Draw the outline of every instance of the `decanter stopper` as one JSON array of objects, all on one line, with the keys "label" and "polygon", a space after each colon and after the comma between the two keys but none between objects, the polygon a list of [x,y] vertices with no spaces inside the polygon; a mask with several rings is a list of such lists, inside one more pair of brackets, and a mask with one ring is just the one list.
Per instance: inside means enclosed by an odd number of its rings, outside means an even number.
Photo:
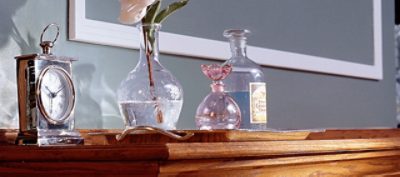
[{"label": "decanter stopper", "polygon": [[201,67],[203,74],[207,76],[210,79],[214,81],[220,81],[224,79],[229,75],[232,70],[232,68],[230,64],[222,66],[215,64],[211,64],[213,65],[201,65]]},{"label": "decanter stopper", "polygon": [[228,95],[224,91],[224,85],[222,81],[224,79],[229,75],[232,70],[231,65],[225,65],[221,66],[216,64],[210,65],[201,65],[201,67],[203,74],[213,81],[211,85],[212,92],[207,95],[204,99],[199,105],[196,112],[196,124],[197,128],[201,130],[222,129],[238,129],[240,125],[241,117],[241,113],[239,107],[235,101]]}]

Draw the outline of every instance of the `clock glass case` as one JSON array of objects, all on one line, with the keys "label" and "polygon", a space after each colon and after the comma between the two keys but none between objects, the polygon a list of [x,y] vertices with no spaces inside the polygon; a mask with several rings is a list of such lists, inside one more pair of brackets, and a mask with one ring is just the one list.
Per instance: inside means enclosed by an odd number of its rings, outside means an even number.
[{"label": "clock glass case", "polygon": [[69,118],[74,107],[75,100],[75,96],[73,84],[71,78],[67,72],[62,68],[57,66],[51,65],[44,69],[39,77],[38,90],[37,89],[39,104],[39,108],[42,114],[50,123],[59,125],[64,123]]},{"label": "clock glass case", "polygon": [[[63,145],[74,145],[83,144],[84,140],[80,135],[79,131],[74,129],[75,120],[74,115],[75,101],[75,91],[73,82],[71,78],[72,74],[71,64],[75,59],[70,57],[54,55],[51,51],[59,35],[59,26],[56,24],[49,24],[42,32],[40,39],[40,45],[42,48],[42,54],[32,54],[16,56],[17,66],[18,96],[19,120],[19,131],[16,144],[36,144],[40,146],[45,146],[52,145],[56,146]],[[44,33],[51,27],[54,27],[56,35],[52,41],[47,40],[43,40]]]}]

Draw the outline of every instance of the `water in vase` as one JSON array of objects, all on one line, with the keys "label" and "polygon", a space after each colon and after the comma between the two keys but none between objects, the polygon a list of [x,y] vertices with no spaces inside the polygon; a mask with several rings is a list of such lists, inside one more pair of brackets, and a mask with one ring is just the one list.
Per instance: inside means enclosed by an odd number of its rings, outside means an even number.
[{"label": "water in vase", "polygon": [[[176,126],[182,106],[183,102],[182,100],[159,100],[157,101],[137,101],[119,102],[120,110],[125,122],[125,125],[130,126],[153,126],[167,130],[172,130],[176,129]],[[160,123],[157,119],[157,115],[161,110],[162,116],[162,122]]]}]

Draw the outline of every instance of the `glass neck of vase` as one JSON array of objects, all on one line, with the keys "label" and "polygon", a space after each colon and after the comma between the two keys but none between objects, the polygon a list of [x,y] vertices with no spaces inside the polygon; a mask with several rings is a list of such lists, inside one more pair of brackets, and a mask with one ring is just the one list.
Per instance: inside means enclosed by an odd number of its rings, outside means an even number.
[{"label": "glass neck of vase", "polygon": [[224,92],[224,84],[220,81],[213,81],[213,82],[210,86],[213,93],[222,92]]},{"label": "glass neck of vase", "polygon": [[242,36],[231,36],[229,39],[230,43],[231,53],[232,53],[232,57],[238,59],[246,59],[247,57],[246,45],[247,45],[246,37]]},{"label": "glass neck of vase", "polygon": [[161,29],[161,24],[142,24],[138,26],[140,34],[139,33],[140,39],[140,51],[141,59],[152,59],[156,61],[158,61],[159,51],[159,42],[158,42],[160,27]]}]

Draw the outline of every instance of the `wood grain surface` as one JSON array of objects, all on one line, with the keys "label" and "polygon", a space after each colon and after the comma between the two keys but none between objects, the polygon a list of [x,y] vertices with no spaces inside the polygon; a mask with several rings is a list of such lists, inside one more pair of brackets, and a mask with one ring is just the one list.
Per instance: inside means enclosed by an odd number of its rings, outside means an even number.
[{"label": "wood grain surface", "polygon": [[129,161],[142,160],[166,160],[168,157],[168,153],[167,149],[165,145],[136,145],[132,146],[64,146],[48,147],[26,146],[0,146],[0,162],[5,161],[25,161],[23,162],[32,161],[88,161],[86,160],[95,161],[124,161],[131,160]]},{"label": "wood grain surface", "polygon": [[22,163],[18,162],[0,162],[0,176],[27,176],[31,177],[36,176],[40,177],[51,176],[89,176],[87,177],[96,176],[113,176],[124,177],[133,176],[137,177],[152,176],[157,176],[159,167],[157,162],[153,161],[139,161],[131,162],[127,161],[113,162],[95,162],[91,161],[81,162],[64,162],[26,162]]},{"label": "wood grain surface", "polygon": [[[340,163],[340,161],[348,161],[355,160],[387,158],[393,158],[397,157],[400,161],[400,149],[395,151],[380,151],[351,153],[331,154],[324,154],[309,156],[298,156],[276,157],[272,157],[261,159],[234,159],[192,160],[179,160],[169,161],[165,163],[161,164],[160,170],[160,174],[167,175],[177,175],[181,174],[205,171],[216,171],[239,170],[253,169],[262,168],[272,168],[280,166],[294,166],[304,164],[318,164],[322,163],[333,162]],[[393,169],[397,168],[398,166],[394,166]]]},{"label": "wood grain surface", "polygon": [[311,132],[307,138],[309,140],[322,140],[343,139],[364,139],[385,138],[393,138],[400,137],[400,129],[350,129],[346,130],[326,130],[323,132]]},{"label": "wood grain surface", "polygon": [[241,169],[208,169],[206,168],[195,171],[187,172],[186,171],[175,173],[163,173],[161,172],[159,176],[165,177],[168,176],[199,176],[210,177],[208,176],[217,177],[350,177],[373,176],[394,175],[400,173],[400,160],[399,156],[394,157],[371,159],[340,161],[331,161],[323,163],[312,163],[306,164],[286,165],[253,167]]},{"label": "wood grain surface", "polygon": [[116,142],[114,136],[121,130],[79,130],[85,139],[85,145],[79,146],[62,146],[46,147],[13,145],[18,130],[0,130],[0,177],[9,176],[55,176],[59,177],[66,176],[207,176],[223,177],[228,176],[252,177],[257,176],[287,177],[348,176],[400,176],[400,131],[396,129],[372,129],[370,130],[343,130],[276,132],[220,131],[194,131],[195,136],[186,141],[177,141],[159,134],[151,133],[142,133],[130,135],[124,142]]}]

